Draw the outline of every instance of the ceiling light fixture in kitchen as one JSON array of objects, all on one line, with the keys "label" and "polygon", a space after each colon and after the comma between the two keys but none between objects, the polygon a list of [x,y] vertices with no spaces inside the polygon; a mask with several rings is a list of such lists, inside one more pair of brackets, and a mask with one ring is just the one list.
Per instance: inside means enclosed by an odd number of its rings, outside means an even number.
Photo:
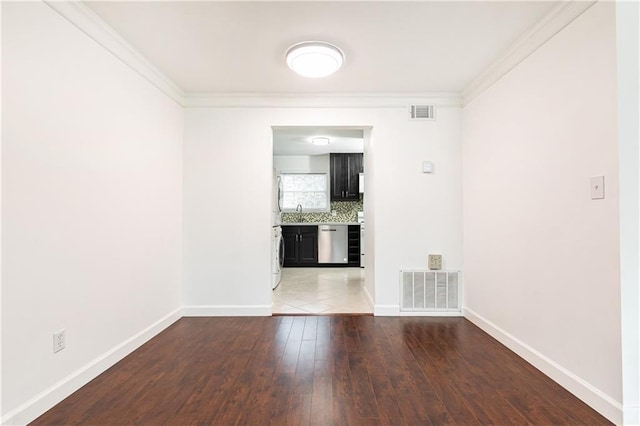
[{"label": "ceiling light fixture in kitchen", "polygon": [[344,54],[341,49],[336,46],[326,42],[316,41],[307,41],[296,44],[289,48],[286,54],[286,60],[287,64],[292,70],[301,75],[306,77],[315,78],[325,77],[339,70],[343,64],[344,60]]},{"label": "ceiling light fixture in kitchen", "polygon": [[330,143],[330,139],[327,137],[315,137],[311,139],[311,143],[317,145],[327,145]]}]

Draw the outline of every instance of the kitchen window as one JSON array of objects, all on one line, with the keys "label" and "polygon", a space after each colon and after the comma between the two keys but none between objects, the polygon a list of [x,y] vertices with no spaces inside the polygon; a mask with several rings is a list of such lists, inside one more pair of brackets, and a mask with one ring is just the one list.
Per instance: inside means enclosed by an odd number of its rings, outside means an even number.
[{"label": "kitchen window", "polygon": [[295,212],[297,205],[301,204],[304,212],[325,212],[329,211],[328,175],[320,173],[296,174],[290,174],[281,174],[282,190],[282,212]]}]

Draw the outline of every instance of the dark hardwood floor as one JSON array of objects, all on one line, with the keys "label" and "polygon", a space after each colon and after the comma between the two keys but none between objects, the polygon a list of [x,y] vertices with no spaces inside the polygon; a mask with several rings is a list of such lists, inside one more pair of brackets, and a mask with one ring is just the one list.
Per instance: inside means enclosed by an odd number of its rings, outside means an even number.
[{"label": "dark hardwood floor", "polygon": [[449,424],[464,425],[485,424],[508,425],[610,424],[607,420],[465,319],[459,318],[409,318],[361,316],[298,316],[288,317],[183,318],[169,328],[33,422],[34,425],[71,424],[96,425],[187,425],[191,424],[214,425],[333,425],[438,425]]}]

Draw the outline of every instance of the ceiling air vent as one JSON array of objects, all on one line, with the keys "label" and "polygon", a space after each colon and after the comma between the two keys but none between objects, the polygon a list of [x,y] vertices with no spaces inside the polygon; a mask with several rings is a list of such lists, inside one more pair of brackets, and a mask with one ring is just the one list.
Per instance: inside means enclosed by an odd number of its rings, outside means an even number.
[{"label": "ceiling air vent", "polygon": [[410,105],[409,111],[410,113],[410,120],[435,120],[435,105]]}]

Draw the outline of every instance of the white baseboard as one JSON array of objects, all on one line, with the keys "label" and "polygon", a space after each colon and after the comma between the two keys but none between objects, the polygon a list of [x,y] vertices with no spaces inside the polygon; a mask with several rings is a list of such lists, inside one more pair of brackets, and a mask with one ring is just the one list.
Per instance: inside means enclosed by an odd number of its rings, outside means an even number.
[{"label": "white baseboard", "polygon": [[623,416],[623,409],[622,405],[575,374],[517,338],[472,310],[464,306],[462,315],[472,322],[556,382],[611,421],[616,424],[622,424]]},{"label": "white baseboard", "polygon": [[183,306],[182,315],[186,317],[202,317],[225,316],[272,316],[272,306],[268,305],[200,305],[198,306]]},{"label": "white baseboard", "polygon": [[421,312],[417,311],[405,312],[401,311],[399,305],[374,305],[374,316],[388,316],[411,317],[459,317],[463,316],[462,311],[453,311],[441,312],[427,311]]},{"label": "white baseboard", "polygon": [[631,426],[632,425],[636,425],[634,426],[640,425],[640,406],[624,406],[623,411],[623,420],[622,424]]},{"label": "white baseboard", "polygon": [[399,305],[375,305],[374,308],[374,316],[399,316],[400,312]]},{"label": "white baseboard", "polygon": [[119,344],[44,391],[38,394],[2,417],[1,424],[6,425],[24,425],[34,420],[80,388],[118,362],[182,317],[180,307],[140,332]]},{"label": "white baseboard", "polygon": [[417,312],[411,311],[404,312],[400,311],[398,315],[404,317],[408,316],[415,317],[459,317],[463,316],[461,311],[425,311],[427,312],[415,311]]},{"label": "white baseboard", "polygon": [[[84,385],[151,339],[183,316],[271,316],[271,307],[267,305],[243,306],[188,306],[175,310],[140,332],[110,350],[46,390],[40,393],[2,417],[1,421],[2,425],[24,425],[32,421]],[[614,423],[622,424],[624,411],[624,424],[638,424],[640,413],[638,407],[624,407],[613,399],[557,363],[505,331],[469,308],[463,308],[463,316],[472,322],[551,378]],[[430,313],[416,313],[400,312],[398,305],[374,305],[374,316],[428,316]],[[456,311],[452,313],[431,313],[434,316],[460,316]],[[365,295],[373,305],[371,296],[365,287]]]}]

